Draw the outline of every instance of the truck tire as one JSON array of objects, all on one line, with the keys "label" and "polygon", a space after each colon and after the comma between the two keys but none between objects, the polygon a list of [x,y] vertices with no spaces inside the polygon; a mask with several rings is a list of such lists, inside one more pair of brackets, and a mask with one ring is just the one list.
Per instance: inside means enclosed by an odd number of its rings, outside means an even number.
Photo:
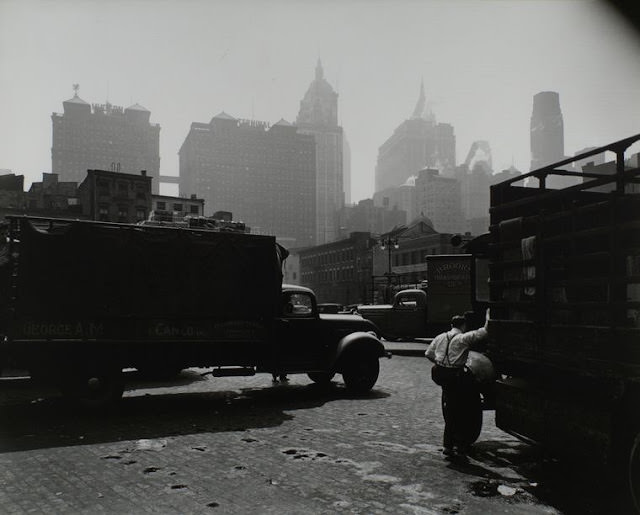
[{"label": "truck tire", "polygon": [[62,387],[62,393],[72,404],[83,409],[96,410],[109,406],[121,399],[124,391],[124,381],[121,369],[114,367],[102,367],[93,369],[89,368],[82,370],[69,372],[63,380]]},{"label": "truck tire", "polygon": [[635,509],[636,513],[640,513],[640,431],[638,431],[631,443],[629,451],[627,471],[627,486],[631,503],[631,507]]},{"label": "truck tire", "polygon": [[347,389],[354,393],[360,394],[365,393],[371,390],[377,381],[379,373],[379,360],[377,356],[369,352],[366,353],[354,354],[348,357],[343,369],[342,375]]},{"label": "truck tire", "polygon": [[310,379],[315,383],[321,385],[325,385],[329,384],[335,375],[335,372],[311,372],[307,374]]}]

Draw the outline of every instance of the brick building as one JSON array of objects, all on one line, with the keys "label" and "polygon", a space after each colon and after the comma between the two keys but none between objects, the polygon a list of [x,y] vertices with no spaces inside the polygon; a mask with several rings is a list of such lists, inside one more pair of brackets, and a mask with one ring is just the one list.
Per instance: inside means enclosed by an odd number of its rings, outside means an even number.
[{"label": "brick building", "polygon": [[339,214],[340,231],[340,235],[344,238],[353,232],[369,232],[373,234],[378,234],[386,232],[396,226],[406,224],[407,220],[407,213],[396,206],[392,208],[376,206],[373,199],[365,199],[352,206],[345,206]]},{"label": "brick building", "polygon": [[424,216],[420,216],[407,226],[394,229],[388,233],[382,234],[373,249],[372,256],[373,265],[372,272],[373,293],[371,302],[389,302],[393,292],[406,287],[419,287],[427,278],[426,255],[457,254],[461,252],[461,247],[455,247],[451,242],[452,233],[440,233],[435,230],[432,221]]},{"label": "brick building", "polygon": [[42,212],[48,212],[55,213],[59,216],[78,216],[81,212],[78,196],[78,183],[71,181],[60,182],[58,174],[52,173],[43,173],[43,178],[42,182],[33,182],[29,190],[25,195],[25,202],[29,213]]},{"label": "brick building", "polygon": [[300,266],[300,284],[313,289],[317,296],[319,302],[335,302],[343,304],[367,303],[371,296],[372,256],[372,249],[377,242],[368,232],[354,232],[348,238],[317,246],[298,250]]},{"label": "brick building", "polygon": [[162,195],[152,195],[151,202],[151,212],[156,215],[169,217],[173,220],[178,220],[182,219],[186,216],[204,216],[204,199],[198,198],[194,193],[188,197],[181,197]]},{"label": "brick building", "polygon": [[151,188],[152,178],[143,170],[139,175],[101,170],[87,170],[87,175],[85,179],[78,187],[78,195],[83,215],[89,219],[122,223],[134,223],[147,219],[151,209]]}]

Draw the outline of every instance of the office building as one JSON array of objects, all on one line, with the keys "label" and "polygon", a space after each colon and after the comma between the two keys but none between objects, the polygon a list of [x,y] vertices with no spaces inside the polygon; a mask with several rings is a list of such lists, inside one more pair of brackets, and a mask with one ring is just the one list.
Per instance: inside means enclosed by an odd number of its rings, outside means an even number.
[{"label": "office building", "polygon": [[437,169],[426,168],[419,172],[415,182],[416,194],[416,207],[419,212],[431,220],[436,231],[444,233],[455,233],[462,232],[464,225],[464,218],[461,207],[461,192],[460,183],[454,178],[442,176]]},{"label": "office building", "polygon": [[313,135],[316,145],[316,242],[320,244],[335,240],[337,236],[337,214],[343,206],[345,197],[344,178],[344,147],[345,141],[342,128],[338,124],[338,95],[325,78],[321,63],[319,59],[315,71],[315,77],[301,101],[296,123],[299,133]]},{"label": "office building", "polygon": [[375,192],[403,184],[407,179],[425,167],[438,169],[444,172],[452,169],[455,165],[455,138],[453,126],[446,123],[437,123],[434,115],[426,101],[424,85],[421,85],[419,98],[411,118],[401,123],[395,130],[392,136],[379,147],[378,157],[375,172]]},{"label": "office building", "polygon": [[285,247],[300,247],[316,244],[316,171],[315,140],[313,135],[299,134],[294,126],[282,119],[274,125],[254,120],[239,120],[223,112],[213,117],[209,123],[194,122],[179,152],[180,195],[195,193],[204,200],[209,213],[222,210],[233,212],[234,218],[250,226],[252,233],[274,235]]},{"label": "office building", "polygon": [[373,198],[375,205],[389,209],[398,209],[406,212],[407,216],[407,220],[414,220],[419,214],[416,205],[416,196],[415,183],[416,175],[410,177],[401,186],[389,187],[374,193]]},{"label": "office building", "polygon": [[91,105],[78,96],[78,88],[76,84],[74,97],[63,102],[63,113],[52,113],[52,172],[58,175],[61,181],[66,182],[70,181],[80,183],[85,179],[88,169],[110,170],[116,172],[139,174],[141,170],[146,170],[148,177],[154,179],[153,184],[154,192],[158,192],[158,185],[160,161],[159,152],[159,141],[160,125],[150,123],[150,111],[136,103],[125,109],[108,103]]}]

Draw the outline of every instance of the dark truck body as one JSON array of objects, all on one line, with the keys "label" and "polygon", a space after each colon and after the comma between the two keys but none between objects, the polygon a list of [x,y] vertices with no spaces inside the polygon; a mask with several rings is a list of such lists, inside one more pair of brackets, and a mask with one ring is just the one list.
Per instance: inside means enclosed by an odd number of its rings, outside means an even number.
[{"label": "dark truck body", "polygon": [[[250,375],[256,372],[345,373],[346,354],[357,349],[361,357],[384,355],[384,349],[373,333],[376,327],[356,316],[349,320],[320,317],[312,291],[299,288],[310,308],[303,316],[283,313],[282,306],[296,288],[283,289],[281,267],[287,250],[277,245],[273,237],[227,232],[9,216],[8,238],[0,252],[0,293],[2,332],[5,338],[0,347],[0,356],[13,366],[29,370],[32,376],[55,381],[70,393],[81,391],[84,379],[103,379],[106,384],[126,367],[158,373],[176,372],[186,367],[215,367],[214,375]],[[295,335],[297,346],[288,345]]]},{"label": "dark truck body", "polygon": [[426,291],[422,289],[408,289],[396,293],[391,305],[364,305],[358,307],[358,313],[375,323],[386,338],[391,339],[432,337],[450,328],[450,320],[453,315],[462,314],[472,309],[472,260],[470,255],[455,254],[427,256],[427,269],[428,285]]},{"label": "dark truck body", "polygon": [[[622,464],[627,485],[635,484],[636,498],[640,493],[640,306],[640,174],[639,169],[624,169],[624,150],[640,139],[639,135],[527,174],[540,179],[540,187],[519,187],[514,179],[491,187],[490,294],[489,355],[503,378],[496,386],[496,424],[503,430],[546,446],[558,452],[582,457],[594,465]],[[606,150],[616,152],[617,172],[609,175],[575,174],[583,180],[580,184],[560,190],[548,190],[543,185],[549,174],[573,175],[557,169],[571,161],[602,153]]]}]

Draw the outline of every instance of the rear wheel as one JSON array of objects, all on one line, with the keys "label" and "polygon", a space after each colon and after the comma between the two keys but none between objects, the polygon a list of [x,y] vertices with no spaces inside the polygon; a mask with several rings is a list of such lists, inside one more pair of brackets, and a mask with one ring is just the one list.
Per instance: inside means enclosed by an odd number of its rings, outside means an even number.
[{"label": "rear wheel", "polygon": [[379,358],[369,352],[362,354],[355,354],[349,357],[344,366],[342,374],[347,389],[355,393],[365,393],[371,390],[376,383],[379,373]]},{"label": "rear wheel", "polygon": [[65,397],[75,405],[87,409],[98,409],[109,406],[121,399],[124,391],[124,381],[121,369],[114,367],[98,367],[69,372],[63,380],[62,387],[62,392]]},{"label": "rear wheel", "polygon": [[335,372],[311,372],[306,375],[316,384],[324,385],[329,384],[335,375]]}]

